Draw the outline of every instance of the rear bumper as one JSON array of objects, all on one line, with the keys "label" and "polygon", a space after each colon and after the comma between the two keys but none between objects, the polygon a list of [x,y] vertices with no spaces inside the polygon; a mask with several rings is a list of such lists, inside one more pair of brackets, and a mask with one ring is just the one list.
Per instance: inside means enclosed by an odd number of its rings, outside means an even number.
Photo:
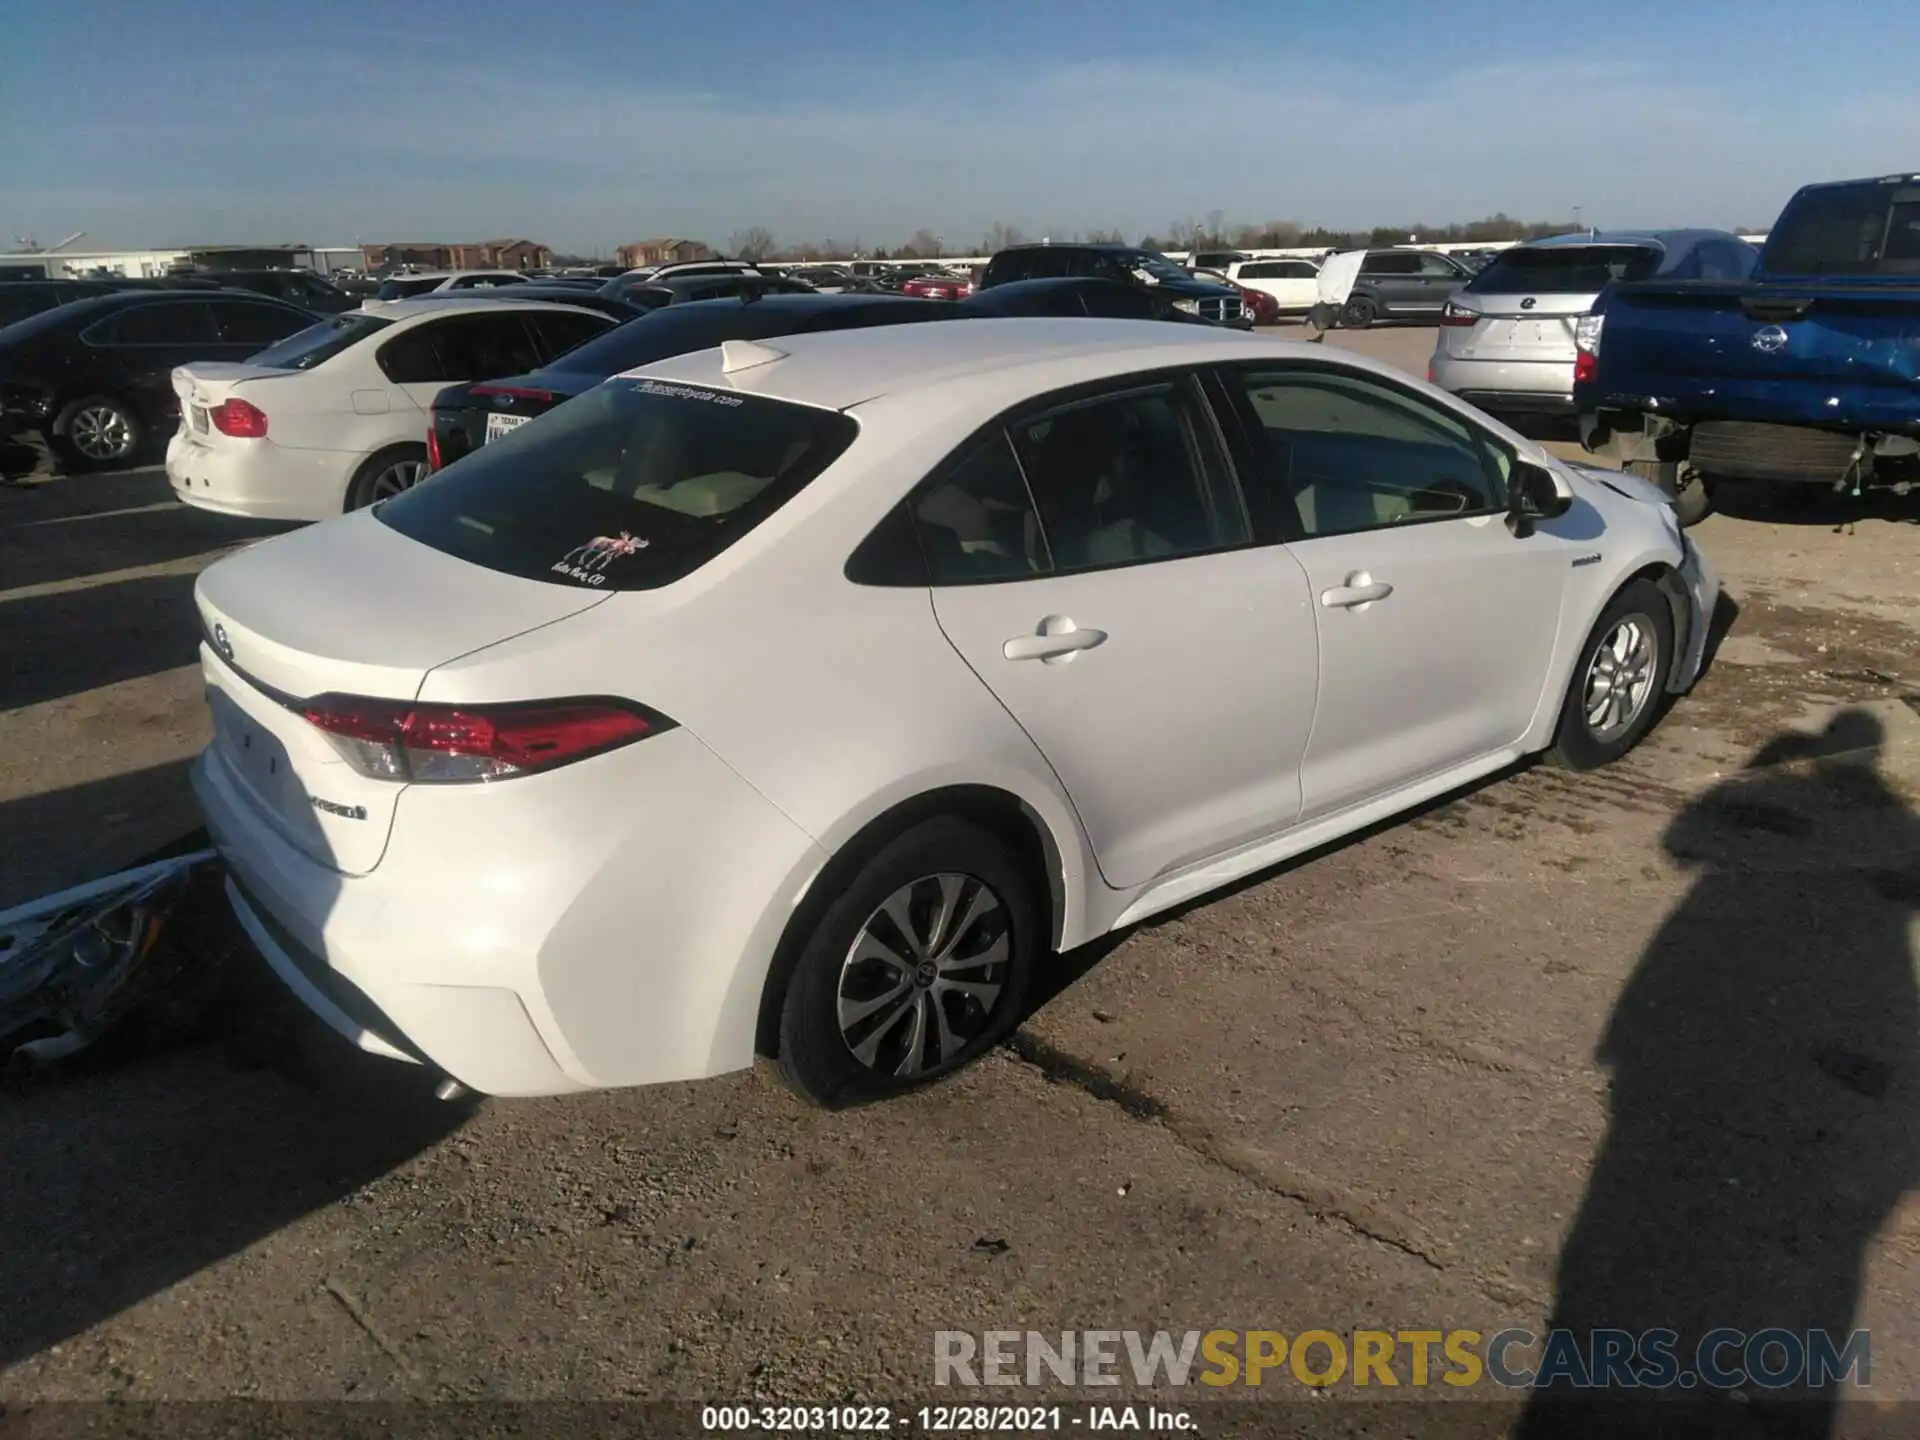
[{"label": "rear bumper", "polygon": [[1438,348],[1431,361],[1432,383],[1482,408],[1564,415],[1573,414],[1573,361],[1516,361],[1458,358]]},{"label": "rear bumper", "polygon": [[401,792],[386,855],[368,875],[346,876],[291,844],[253,805],[217,747],[202,754],[191,776],[211,836],[234,877],[230,897],[240,923],[275,973],[325,1023],[371,1054],[425,1061],[480,1094],[537,1095],[713,1076],[751,1064],[764,979],[796,894],[825,858],[811,840],[686,731],[676,729],[578,765],[496,786],[412,786]]},{"label": "rear bumper", "polygon": [[242,442],[244,448],[217,448],[196,443],[181,429],[169,441],[164,467],[177,500],[196,508],[224,514],[271,520],[318,521],[343,513],[347,487],[360,457],[346,452],[284,448],[267,439]]}]

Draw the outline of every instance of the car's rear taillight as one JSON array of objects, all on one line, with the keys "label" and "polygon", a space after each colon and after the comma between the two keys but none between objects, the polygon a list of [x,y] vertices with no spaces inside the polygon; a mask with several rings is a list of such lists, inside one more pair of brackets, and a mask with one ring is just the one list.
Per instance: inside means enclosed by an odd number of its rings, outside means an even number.
[{"label": "car's rear taillight", "polygon": [[592,698],[481,706],[429,705],[342,695],[325,695],[304,703],[302,713],[357,772],[369,778],[416,783],[463,783],[498,780],[551,769],[604,752],[674,727],[674,721],[626,701]]},{"label": "car's rear taillight", "polygon": [[1443,307],[1439,322],[1442,327],[1465,327],[1474,325],[1481,317],[1478,313],[1449,301]]},{"label": "car's rear taillight", "polygon": [[439,427],[439,412],[433,412],[427,434],[428,467],[430,471],[437,471],[444,465],[438,431]]},{"label": "car's rear taillight", "polygon": [[1593,352],[1586,350],[1577,351],[1574,369],[1574,380],[1575,384],[1590,383],[1597,377],[1597,357]]},{"label": "car's rear taillight", "polygon": [[209,410],[209,418],[216,429],[222,434],[238,438],[264,438],[268,432],[268,418],[265,413],[248,401],[232,398]]}]

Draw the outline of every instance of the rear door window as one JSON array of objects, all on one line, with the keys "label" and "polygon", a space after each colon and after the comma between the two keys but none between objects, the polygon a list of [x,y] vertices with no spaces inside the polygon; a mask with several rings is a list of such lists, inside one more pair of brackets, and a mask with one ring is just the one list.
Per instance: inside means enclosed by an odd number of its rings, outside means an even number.
[{"label": "rear door window", "polygon": [[223,300],[210,303],[223,343],[246,344],[264,347],[308,327],[309,317],[292,308],[245,301]]},{"label": "rear door window", "polygon": [[1420,273],[1420,256],[1416,254],[1374,253],[1366,256],[1362,263],[1361,274],[1373,276],[1414,275]]},{"label": "rear door window", "polygon": [[459,315],[422,323],[387,343],[379,357],[382,369],[393,383],[446,383],[495,378],[524,373],[540,367],[542,357],[532,335],[517,312],[499,315]]},{"label": "rear door window", "polygon": [[525,321],[535,332],[542,354],[542,364],[599,335],[610,326],[611,321],[604,316],[554,311],[550,312],[527,312]]},{"label": "rear door window", "polygon": [[1222,470],[1207,417],[1191,381],[1179,381],[1092,399],[1011,426],[1016,454],[1030,487],[1048,552],[1056,571],[1087,570],[1197,553],[1245,541],[1244,525],[1212,481]]},{"label": "rear door window", "polygon": [[126,346],[169,346],[204,343],[217,344],[219,340],[212,314],[206,303],[199,301],[161,301],[132,307],[91,328],[82,337],[88,344]]},{"label": "rear door window", "polygon": [[1625,245],[1571,245],[1532,248],[1516,247],[1501,252],[1466,287],[1471,294],[1595,294],[1615,281],[1638,281],[1654,275],[1663,253],[1656,247]]},{"label": "rear door window", "polygon": [[608,382],[472,454],[439,475],[377,508],[381,521],[422,544],[498,572],[555,584],[619,590],[655,589],[683,578],[750,532],[838,458],[858,433],[855,421],[838,412],[653,379],[622,379]]}]

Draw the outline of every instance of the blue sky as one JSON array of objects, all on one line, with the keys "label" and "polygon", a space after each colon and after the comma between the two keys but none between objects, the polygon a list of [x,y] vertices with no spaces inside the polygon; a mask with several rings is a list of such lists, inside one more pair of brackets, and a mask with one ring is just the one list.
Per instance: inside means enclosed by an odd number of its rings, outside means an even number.
[{"label": "blue sky", "polygon": [[1920,168],[1920,98],[1905,60],[1920,50],[1920,5],[1900,0],[1809,6],[1802,0],[1181,0],[974,0],[937,7],[907,3],[538,4],[472,0],[444,7],[347,0],[196,0],[192,5],[68,2],[18,6],[0,52],[0,243],[28,233],[47,243],[77,229],[114,246],[292,239],[314,244],[522,235],[584,252],[669,232],[721,242],[743,226],[764,225],[782,242],[827,237],[889,245],[923,226],[963,250],[999,220],[1035,236],[1114,226],[1133,236],[1220,210],[1231,223],[1283,219],[1353,226],[1511,214],[1612,224],[1767,224],[1801,181]]}]

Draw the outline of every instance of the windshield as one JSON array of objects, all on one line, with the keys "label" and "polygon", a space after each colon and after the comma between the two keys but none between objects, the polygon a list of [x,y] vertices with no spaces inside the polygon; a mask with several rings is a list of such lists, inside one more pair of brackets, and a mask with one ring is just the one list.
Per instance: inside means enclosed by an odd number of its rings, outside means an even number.
[{"label": "windshield", "polygon": [[443,279],[436,277],[418,277],[414,278],[390,278],[381,284],[375,298],[382,300],[402,299],[433,291],[444,283]]},{"label": "windshield", "polygon": [[1767,275],[1911,275],[1920,273],[1920,188],[1901,181],[1820,186],[1803,192],[1788,206],[1766,241],[1762,265]]},{"label": "windshield", "polygon": [[1150,282],[1188,282],[1192,278],[1186,270],[1160,254],[1149,251],[1136,251],[1125,255],[1123,264],[1137,276]]},{"label": "windshield", "polygon": [[854,421],[838,412],[654,379],[614,379],[475,452],[377,509],[380,520],[411,539],[488,569],[545,583],[617,590],[643,590],[667,585],[699,568],[775,511],[836,459],[858,433]]},{"label": "windshield", "polygon": [[1613,281],[1637,281],[1651,277],[1658,267],[1662,251],[1652,246],[1622,245],[1581,245],[1530,248],[1516,247],[1502,252],[1474,277],[1466,289],[1473,294],[1596,294]]},{"label": "windshield", "polygon": [[249,357],[248,364],[296,370],[311,370],[393,322],[364,312],[354,312],[334,317],[296,333]]}]

